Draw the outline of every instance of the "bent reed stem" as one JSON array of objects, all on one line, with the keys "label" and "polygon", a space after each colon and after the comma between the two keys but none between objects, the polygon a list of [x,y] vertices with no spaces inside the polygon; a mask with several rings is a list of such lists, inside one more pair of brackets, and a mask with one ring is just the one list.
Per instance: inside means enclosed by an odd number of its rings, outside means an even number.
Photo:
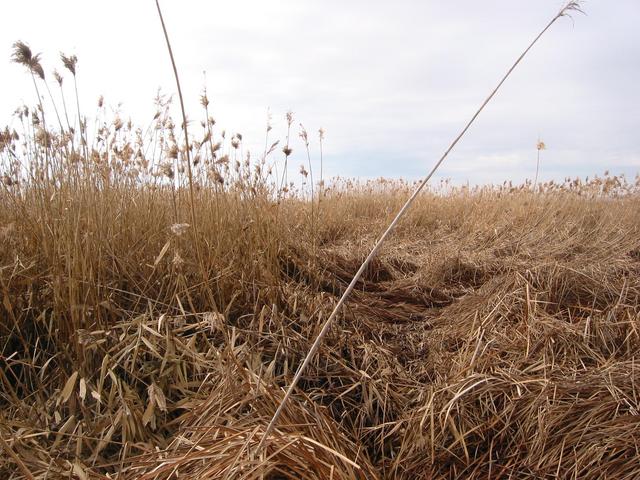
[{"label": "bent reed stem", "polygon": [[159,0],[156,0],[156,6],[166,42],[176,82],[183,121],[183,129],[185,137],[185,149],[186,153],[190,203],[190,211],[194,234],[194,241],[196,253],[199,262],[204,284],[206,290],[213,308],[217,310],[217,306],[211,289],[209,283],[209,278],[203,260],[198,240],[199,236],[194,203],[194,194],[193,179],[187,121],[182,92],[178,73],[170,41],[159,3]]},{"label": "bent reed stem", "polygon": [[365,270],[392,231],[443,162],[465,134],[486,106],[496,94],[511,74],[538,41],[560,17],[569,15],[570,11],[581,11],[577,1],[570,1],[551,20],[534,39],[517,59],[490,94],[481,105],[459,134],[453,141],[438,161],[427,175],[420,183],[389,225],[372,249],[357,271],[316,338],[304,360],[298,369],[284,396],[266,429],[254,453],[259,456],[266,444],[267,440],[292,393],[306,368],[317,351],[339,311],[349,296]]}]

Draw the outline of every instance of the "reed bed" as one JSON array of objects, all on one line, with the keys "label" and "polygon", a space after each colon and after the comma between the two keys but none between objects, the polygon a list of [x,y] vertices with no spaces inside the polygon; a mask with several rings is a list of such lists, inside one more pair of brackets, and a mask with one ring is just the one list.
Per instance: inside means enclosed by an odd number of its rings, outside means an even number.
[{"label": "reed bed", "polygon": [[[319,180],[313,194],[304,171],[294,184],[283,184],[282,164],[293,161],[291,141],[282,148],[267,136],[265,152],[253,159],[242,152],[242,134],[221,131],[211,115],[205,93],[202,120],[191,129],[192,173],[187,173],[185,143],[171,116],[169,100],[158,95],[156,117],[145,128],[107,113],[101,98],[93,126],[82,117],[56,124],[42,105],[17,109],[14,125],[1,131],[0,250],[0,478],[159,479],[198,478],[258,479],[571,478],[640,478],[640,373],[637,367],[640,327],[640,179],[614,175],[535,184],[456,187],[445,182],[422,192],[383,250],[369,265],[305,373],[263,451],[256,447],[323,323],[377,239],[415,185],[400,181]],[[29,69],[37,86],[46,81],[37,55],[18,43],[16,59]],[[64,56],[66,69],[76,78],[77,59]]]}]

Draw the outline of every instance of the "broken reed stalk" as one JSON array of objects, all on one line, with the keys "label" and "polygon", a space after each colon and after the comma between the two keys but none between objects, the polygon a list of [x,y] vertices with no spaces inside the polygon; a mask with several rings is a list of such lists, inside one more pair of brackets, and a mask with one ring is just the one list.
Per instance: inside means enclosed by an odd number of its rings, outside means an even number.
[{"label": "broken reed stalk", "polygon": [[314,356],[338,313],[368,265],[399,221],[440,166],[448,155],[457,144],[514,70],[532,48],[545,33],[559,18],[569,15],[571,11],[581,12],[579,1],[570,1],[551,20],[529,45],[505,74],[495,88],[481,105],[460,133],[454,140],[425,178],[420,183],[375,244],[371,251],[357,271],[316,338],[304,360],[298,369],[284,396],[266,429],[256,451],[257,456],[261,452],[283,409],[306,368]]},{"label": "broken reed stalk", "polygon": [[190,151],[187,123],[187,120],[179,77],[170,41],[160,7],[159,0],[156,0],[157,9],[167,46],[176,82],[183,121],[183,128],[185,139],[185,152],[187,160],[187,166],[189,189],[191,219],[194,232],[194,240],[195,248],[203,279],[203,282],[213,308],[217,310],[216,303],[209,285],[209,279],[204,265],[198,240],[199,237],[195,212],[193,180]]},{"label": "broken reed stalk", "polygon": [[14,452],[10,445],[5,441],[1,434],[0,435],[0,450],[4,449],[6,452],[16,463],[26,479],[31,480],[35,480],[35,478],[18,455]]}]

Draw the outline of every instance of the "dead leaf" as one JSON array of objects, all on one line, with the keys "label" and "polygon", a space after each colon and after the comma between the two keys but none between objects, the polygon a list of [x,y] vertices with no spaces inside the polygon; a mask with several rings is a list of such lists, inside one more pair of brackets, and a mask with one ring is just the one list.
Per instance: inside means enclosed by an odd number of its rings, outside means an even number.
[{"label": "dead leaf", "polygon": [[84,401],[86,397],[87,389],[86,380],[83,378],[81,378],[79,384],[79,394],[80,398]]},{"label": "dead leaf", "polygon": [[77,371],[70,376],[65,385],[62,391],[60,396],[63,403],[66,403],[69,399],[73,391],[78,375]]},{"label": "dead leaf", "polygon": [[154,262],[154,269],[158,265],[168,250],[170,246],[170,240],[165,243],[165,244],[157,257]]}]

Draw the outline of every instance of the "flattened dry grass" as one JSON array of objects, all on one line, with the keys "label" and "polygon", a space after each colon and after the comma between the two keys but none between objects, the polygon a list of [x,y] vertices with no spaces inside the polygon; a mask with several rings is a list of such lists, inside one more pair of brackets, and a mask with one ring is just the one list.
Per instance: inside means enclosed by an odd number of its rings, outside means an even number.
[{"label": "flattened dry grass", "polygon": [[[3,478],[323,478],[546,478],[633,478],[640,475],[637,459],[640,436],[638,351],[640,326],[640,204],[632,185],[621,195],[603,194],[602,185],[547,187],[544,193],[506,187],[424,194],[385,250],[367,271],[287,407],[266,451],[256,458],[256,445],[318,330],[408,187],[384,182],[328,188],[312,231],[307,202],[289,198],[276,205],[269,194],[246,195],[245,190],[200,188],[196,192],[199,238],[188,226],[176,227],[172,203],[176,197],[179,217],[188,218],[184,192],[164,185],[94,185],[89,175],[73,182],[26,184],[6,188],[2,195],[1,309],[0,434],[3,440],[0,474]],[[192,244],[200,242],[216,305],[211,305]]]}]

